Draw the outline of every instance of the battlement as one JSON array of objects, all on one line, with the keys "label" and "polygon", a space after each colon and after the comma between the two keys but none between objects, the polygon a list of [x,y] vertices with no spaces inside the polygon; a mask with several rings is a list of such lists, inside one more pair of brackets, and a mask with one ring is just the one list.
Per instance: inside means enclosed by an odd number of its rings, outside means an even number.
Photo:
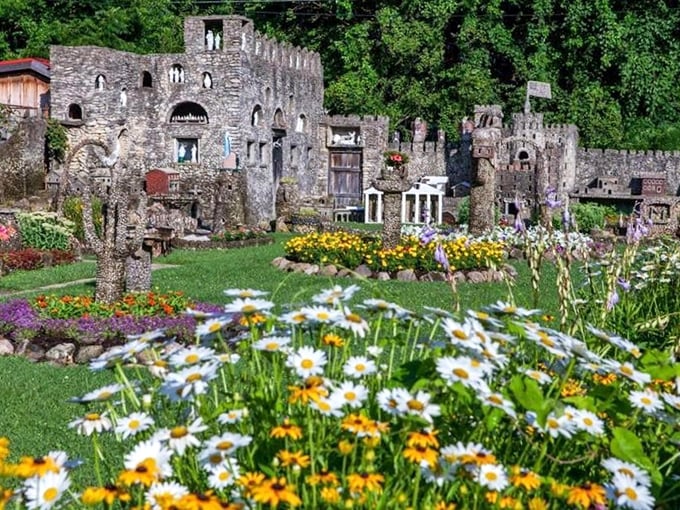
[{"label": "battlement", "polygon": [[322,66],[319,54],[300,47],[293,46],[286,42],[279,42],[255,31],[251,39],[247,37],[242,41],[241,50],[252,57],[261,59],[267,62],[298,71],[318,75],[322,75]]},{"label": "battlement", "polygon": [[588,156],[598,157],[602,156],[619,157],[640,156],[658,158],[675,158],[680,157],[680,151],[671,151],[649,150],[645,151],[641,150],[627,150],[588,148],[580,148],[578,153]]},{"label": "battlement", "polygon": [[389,118],[385,116],[373,115],[355,115],[351,114],[349,115],[327,115],[325,118],[325,123],[329,125],[358,125],[368,123],[389,123]]},{"label": "battlement", "polygon": [[388,144],[389,149],[396,150],[409,154],[435,154],[445,150],[445,145],[434,141],[427,141],[423,142],[403,142],[397,143],[393,142]]}]

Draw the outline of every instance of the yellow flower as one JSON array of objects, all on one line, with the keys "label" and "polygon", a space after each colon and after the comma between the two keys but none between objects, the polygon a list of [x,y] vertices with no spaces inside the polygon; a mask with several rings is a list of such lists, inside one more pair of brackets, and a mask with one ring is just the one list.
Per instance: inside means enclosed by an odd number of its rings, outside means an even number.
[{"label": "yellow flower", "polygon": [[347,476],[347,480],[349,487],[351,493],[361,493],[365,491],[372,492],[381,492],[382,490],[381,484],[384,482],[384,475],[373,473],[361,472],[363,473],[355,473]]},{"label": "yellow flower", "polygon": [[339,482],[336,474],[325,469],[322,470],[313,475],[307,476],[306,481],[308,484],[314,486],[320,484],[328,485],[337,486]]},{"label": "yellow flower", "polygon": [[290,423],[288,418],[285,418],[283,424],[275,426],[270,432],[270,436],[276,438],[284,438],[288,437],[294,440],[299,440],[302,436],[302,432],[301,428],[295,425]]},{"label": "yellow flower", "polygon": [[527,509],[530,510],[548,510],[548,505],[546,501],[544,499],[540,498],[533,498],[528,502]]},{"label": "yellow flower", "polygon": [[252,496],[252,492],[254,488],[262,484],[265,479],[265,475],[261,473],[257,472],[248,472],[239,477],[237,481],[238,484],[245,488],[246,496]]},{"label": "yellow flower", "polygon": [[328,333],[323,336],[322,341],[324,345],[335,347],[342,347],[344,344],[344,340],[339,335],[332,333]]},{"label": "yellow flower", "polygon": [[517,487],[521,487],[527,491],[531,491],[537,489],[541,484],[540,477],[535,473],[531,471],[522,469],[518,466],[513,466],[510,480],[513,486]]},{"label": "yellow flower", "polygon": [[282,466],[286,467],[291,466],[298,466],[304,468],[310,465],[310,457],[306,455],[301,451],[295,452],[290,452],[286,450],[282,450],[277,453],[277,456],[281,462]]},{"label": "yellow flower", "polygon": [[405,444],[410,447],[416,446],[431,447],[437,448],[439,446],[439,442],[436,437],[439,432],[435,430],[424,429],[419,431],[409,433],[409,436]]},{"label": "yellow flower", "polygon": [[155,460],[149,457],[142,462],[133,470],[125,470],[119,474],[118,482],[125,485],[141,484],[148,487],[159,479],[161,474],[160,470]]},{"label": "yellow flower", "polygon": [[407,447],[403,452],[404,457],[408,460],[419,465],[423,462],[427,462],[430,467],[432,467],[437,463],[438,453],[436,450],[423,446],[416,446],[412,447]]},{"label": "yellow flower", "polygon": [[354,445],[348,441],[346,440],[341,440],[338,444],[338,449],[342,455],[346,456],[350,454],[353,450],[354,449]]},{"label": "yellow flower", "polygon": [[22,457],[19,462],[15,467],[15,475],[22,478],[29,478],[33,476],[43,477],[48,472],[58,473],[60,468],[52,457],[47,456],[45,457]]},{"label": "yellow flower", "polygon": [[282,503],[286,503],[292,507],[301,505],[301,500],[296,494],[293,487],[289,486],[284,477],[278,478],[274,477],[253,488],[252,491],[252,497],[256,502],[261,503],[268,504],[275,507]]},{"label": "yellow flower", "polygon": [[335,487],[323,487],[320,493],[321,499],[326,503],[330,504],[334,504],[339,503],[341,498],[340,491]]},{"label": "yellow flower", "polygon": [[591,507],[591,505],[599,504],[603,505],[606,500],[606,495],[604,487],[593,483],[587,483],[582,485],[570,488],[568,494],[567,503],[573,505],[580,505],[581,507],[586,509]]},{"label": "yellow flower", "polygon": [[129,494],[115,486],[106,486],[104,487],[87,487],[81,495],[81,501],[86,505],[97,505],[101,503],[105,503],[110,506],[117,500],[124,502],[128,502],[131,498]]}]

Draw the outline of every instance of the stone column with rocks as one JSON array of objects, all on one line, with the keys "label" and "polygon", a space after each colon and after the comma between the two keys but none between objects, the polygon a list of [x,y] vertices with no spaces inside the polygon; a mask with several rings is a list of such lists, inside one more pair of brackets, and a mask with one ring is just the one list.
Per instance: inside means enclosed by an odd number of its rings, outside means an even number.
[{"label": "stone column with rocks", "polygon": [[383,225],[382,240],[384,249],[392,249],[399,245],[401,238],[401,210],[402,194],[407,191],[412,187],[413,183],[407,176],[404,168],[397,171],[383,171],[380,178],[374,180],[373,187],[383,193]]},{"label": "stone column with rocks", "polygon": [[496,189],[495,174],[498,163],[497,159],[501,137],[502,113],[499,106],[490,106],[481,111],[476,112],[476,127],[472,133],[472,170],[470,196],[469,233],[476,236],[492,230],[495,224],[495,193]]}]

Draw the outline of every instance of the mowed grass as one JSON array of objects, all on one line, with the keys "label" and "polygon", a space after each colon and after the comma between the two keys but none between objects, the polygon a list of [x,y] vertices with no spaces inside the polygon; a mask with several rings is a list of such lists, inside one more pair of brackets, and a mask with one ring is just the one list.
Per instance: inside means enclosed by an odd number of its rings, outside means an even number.
[{"label": "mowed grass", "polygon": [[[371,297],[380,297],[415,311],[422,311],[425,306],[451,309],[453,302],[452,290],[445,282],[413,282],[343,279],[282,272],[272,265],[273,258],[284,254],[283,245],[290,235],[276,234],[274,245],[226,250],[197,251],[177,250],[153,262],[177,266],[154,271],[152,284],[157,291],[181,290],[196,301],[225,303],[229,300],[222,291],[229,288],[251,288],[270,291],[270,298],[281,308],[308,303],[313,294],[337,284],[345,286],[355,283],[362,287],[352,303]],[[23,359],[7,357],[0,359],[0,434],[11,438],[13,455],[40,455],[55,449],[64,449],[72,456],[91,456],[90,439],[78,436],[65,426],[84,411],[79,405],[67,402],[68,398],[82,395],[114,380],[108,372],[92,373],[87,367],[56,367],[45,364],[33,364]],[[78,265],[12,274],[0,280],[4,289],[25,290],[48,284],[67,282],[69,278],[94,277],[95,264],[81,261]],[[507,283],[459,284],[458,291],[462,309],[475,309],[508,297],[509,289]],[[540,306],[547,313],[557,315],[557,296],[554,267],[546,263],[543,271]],[[532,307],[532,295],[528,269],[523,262],[514,263],[519,274],[511,289],[518,306]],[[93,284],[67,286],[49,291],[55,294],[93,293]],[[20,297],[34,296],[45,291],[35,290]]]}]

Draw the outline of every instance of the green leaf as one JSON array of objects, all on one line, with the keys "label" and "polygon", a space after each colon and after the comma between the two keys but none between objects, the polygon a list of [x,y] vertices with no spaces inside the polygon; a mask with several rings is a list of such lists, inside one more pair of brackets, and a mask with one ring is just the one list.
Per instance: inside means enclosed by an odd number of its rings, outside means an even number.
[{"label": "green leaf", "polygon": [[633,463],[647,469],[651,473],[655,471],[658,473],[658,471],[652,462],[644,452],[643,446],[639,438],[632,431],[617,426],[613,431],[613,438],[610,445],[611,451],[613,455],[622,460]]},{"label": "green leaf", "polygon": [[509,386],[510,390],[515,398],[525,409],[537,412],[541,410],[545,399],[539,384],[534,380],[521,375],[517,375],[512,378]]}]

